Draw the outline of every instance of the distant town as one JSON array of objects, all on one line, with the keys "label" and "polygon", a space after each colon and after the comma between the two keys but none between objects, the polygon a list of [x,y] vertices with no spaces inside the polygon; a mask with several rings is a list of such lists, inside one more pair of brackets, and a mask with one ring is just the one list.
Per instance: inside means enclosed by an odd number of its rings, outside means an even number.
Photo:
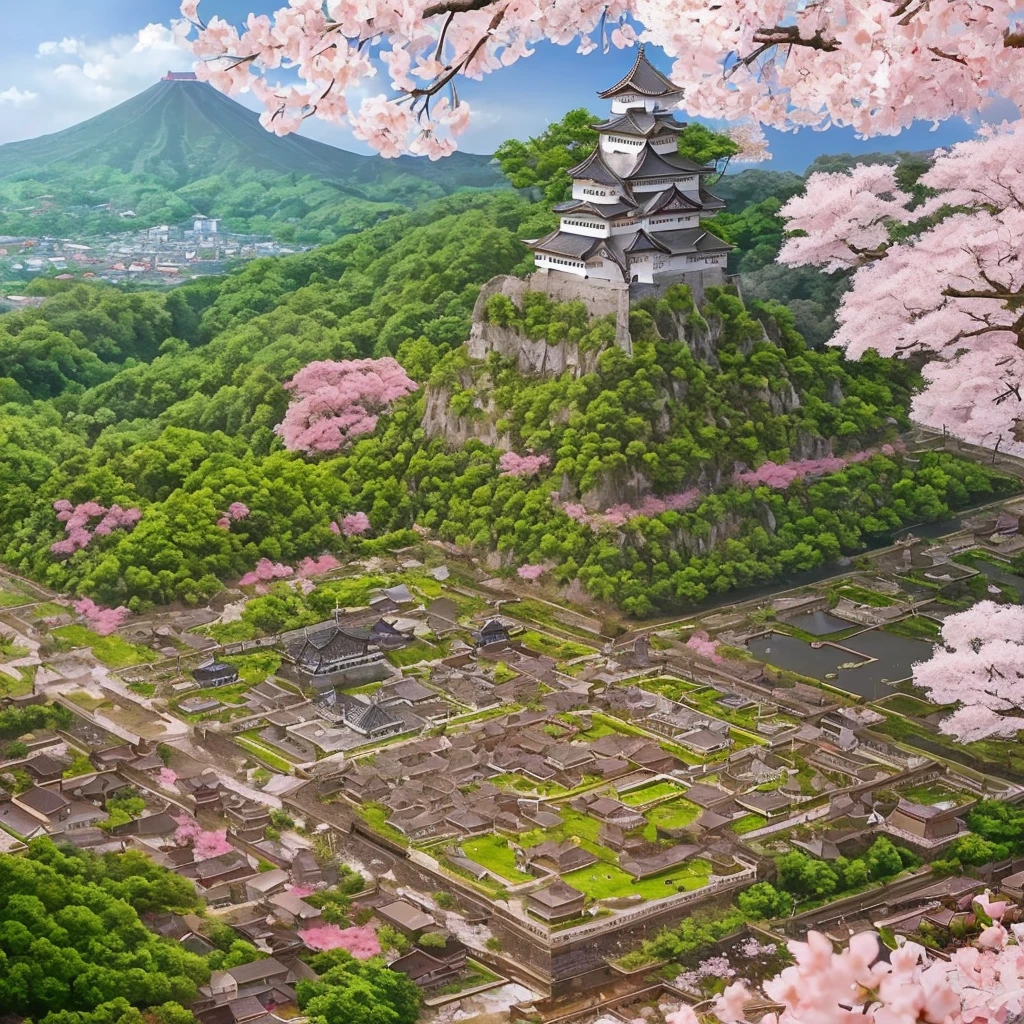
[{"label": "distant town", "polygon": [[119,215],[125,222],[126,232],[95,237],[69,238],[0,236],[0,293],[0,300],[13,307],[39,304],[41,297],[17,295],[16,282],[44,276],[59,280],[83,279],[119,285],[129,281],[148,286],[167,286],[197,277],[223,273],[233,265],[260,257],[283,255],[307,250],[310,246],[281,244],[268,235],[246,235],[224,231],[219,219],[198,215],[183,224],[154,226],[134,231],[130,229],[135,212],[127,209]]}]

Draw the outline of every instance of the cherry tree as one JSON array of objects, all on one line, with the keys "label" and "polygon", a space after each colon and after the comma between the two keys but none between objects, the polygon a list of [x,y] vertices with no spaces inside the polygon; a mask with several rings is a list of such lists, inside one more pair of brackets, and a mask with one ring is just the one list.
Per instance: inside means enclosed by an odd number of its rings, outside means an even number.
[{"label": "cherry tree", "polygon": [[254,569],[240,578],[238,582],[238,586],[245,586],[266,584],[278,579],[286,578],[292,575],[294,571],[292,567],[279,563],[275,563],[266,558],[261,558]]},{"label": "cherry tree", "polygon": [[542,564],[525,564],[517,568],[517,574],[520,579],[530,582],[535,581],[547,571],[547,567]]},{"label": "cherry tree", "polygon": [[174,842],[181,846],[191,845],[194,860],[199,861],[211,859],[232,852],[234,848],[227,840],[226,829],[209,831],[203,830],[199,823],[184,816],[175,819],[179,824],[173,835]]},{"label": "cherry tree", "polygon": [[[996,91],[1017,103],[1024,98],[1024,62],[1014,0],[945,0],[939,5],[916,0],[863,0],[834,3],[794,0],[402,0],[294,0],[271,16],[250,15],[241,31],[220,17],[200,15],[198,0],[183,0],[181,11],[196,30],[193,42],[198,76],[229,94],[249,90],[265,107],[262,124],[279,135],[294,132],[309,117],[350,124],[358,136],[386,157],[412,151],[436,158],[451,152],[471,113],[456,88],[462,78],[476,79],[531,55],[536,43],[576,44],[577,52],[630,47],[640,40],[659,46],[674,61],[670,74],[684,95],[681,106],[691,114],[780,128],[852,126],[862,135],[895,134],[918,118],[936,120],[978,112]],[[386,82],[374,87],[375,57],[386,66]],[[357,110],[350,110],[349,95],[365,96]],[[277,81],[285,69],[295,84]]]},{"label": "cherry tree", "polygon": [[297,570],[299,577],[306,578],[324,574],[341,566],[341,562],[336,557],[329,553],[325,553],[316,558],[305,558],[300,561]]},{"label": "cherry tree", "polygon": [[[933,166],[919,181],[937,194],[916,206],[897,186],[892,169],[857,167],[852,174],[812,175],[804,195],[791,200],[781,209],[789,231],[799,233],[786,241],[778,258],[784,264],[857,268],[837,314],[839,328],[831,342],[855,359],[871,348],[886,356],[924,356],[931,360],[923,369],[927,387],[915,398],[911,415],[922,424],[947,431],[969,442],[1024,454],[1024,267],[1018,242],[1024,231],[1024,127],[1019,123],[981,129],[978,138],[937,153]],[[907,224],[914,230],[900,239],[892,228]]]},{"label": "cherry tree", "polygon": [[320,951],[335,949],[346,949],[356,960],[366,960],[381,954],[382,950],[374,930],[368,926],[354,926],[343,929],[333,923],[302,930],[297,933],[308,948]]},{"label": "cherry tree", "polygon": [[73,609],[85,619],[90,629],[98,635],[105,636],[114,633],[130,617],[131,613],[127,607],[122,606],[111,608],[99,605],[90,598],[84,597],[73,602]]},{"label": "cherry tree", "polygon": [[343,517],[340,529],[344,536],[348,537],[357,536],[367,532],[371,529],[371,524],[366,513],[360,511],[354,513],[348,514]]},{"label": "cherry tree", "polygon": [[358,436],[372,432],[376,427],[379,414],[387,410],[397,400],[415,391],[418,387],[394,358],[377,358],[339,361],[317,361],[309,364],[284,385],[295,396],[276,430],[289,450],[313,453],[337,451]]},{"label": "cherry tree", "polygon": [[686,648],[718,665],[724,661],[723,657],[717,653],[719,645],[718,641],[712,640],[706,631],[698,630],[686,641]]},{"label": "cherry tree", "polygon": [[94,535],[106,536],[118,529],[130,531],[140,521],[142,513],[138,508],[125,509],[115,503],[109,508],[93,500],[75,505],[67,499],[59,499],[53,503],[57,520],[64,523],[66,538],[50,546],[51,553],[61,556],[67,556],[89,545]]},{"label": "cherry tree", "polygon": [[536,475],[550,464],[549,456],[532,454],[522,455],[509,451],[503,453],[499,459],[498,465],[502,476],[531,477]]},{"label": "cherry tree", "polygon": [[965,742],[996,736],[1013,738],[1024,726],[1024,606],[995,605],[992,601],[981,601],[966,611],[949,616],[942,626],[942,645],[929,660],[914,665],[913,683],[924,690],[932,701],[941,704],[959,703],[958,709],[941,721],[939,731]]}]

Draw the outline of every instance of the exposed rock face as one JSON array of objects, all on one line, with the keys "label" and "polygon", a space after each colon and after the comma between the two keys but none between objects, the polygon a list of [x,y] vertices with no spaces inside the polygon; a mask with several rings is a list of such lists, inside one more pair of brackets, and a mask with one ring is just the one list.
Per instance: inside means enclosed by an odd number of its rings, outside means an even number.
[{"label": "exposed rock face", "polygon": [[584,493],[579,501],[590,510],[598,510],[622,503],[637,505],[648,495],[652,493],[651,481],[637,470],[626,469],[619,472],[603,474],[597,485]]},{"label": "exposed rock face", "polygon": [[428,437],[443,437],[454,447],[460,447],[472,438],[496,448],[507,450],[510,446],[507,436],[499,434],[496,426],[497,412],[493,407],[493,401],[474,410],[475,415],[463,416],[456,415],[450,408],[451,390],[445,387],[432,387],[427,389],[426,402],[422,423],[423,429]]},{"label": "exposed rock face", "polygon": [[511,329],[484,322],[475,322],[467,346],[468,354],[475,359],[483,360],[492,351],[515,361],[520,372],[527,374],[539,374],[555,376],[571,371],[577,377],[597,371],[598,350],[580,352],[577,343],[567,342],[549,343],[543,340],[535,341]]}]

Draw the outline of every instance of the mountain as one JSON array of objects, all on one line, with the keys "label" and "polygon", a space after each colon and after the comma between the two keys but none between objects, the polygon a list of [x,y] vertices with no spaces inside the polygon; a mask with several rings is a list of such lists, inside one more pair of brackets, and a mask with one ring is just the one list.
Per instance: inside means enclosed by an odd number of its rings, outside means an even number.
[{"label": "mountain", "polygon": [[496,187],[503,179],[489,156],[458,153],[438,164],[412,157],[389,160],[357,154],[296,135],[278,137],[261,128],[256,114],[206,84],[192,80],[163,80],[125,102],[86,121],[56,133],[0,146],[0,180],[32,173],[56,164],[81,169],[109,167],[134,175],[152,175],[171,190],[210,176],[238,172],[267,171],[285,175],[309,175],[360,191],[360,186],[385,184],[405,175],[436,185],[448,192],[465,187]]}]

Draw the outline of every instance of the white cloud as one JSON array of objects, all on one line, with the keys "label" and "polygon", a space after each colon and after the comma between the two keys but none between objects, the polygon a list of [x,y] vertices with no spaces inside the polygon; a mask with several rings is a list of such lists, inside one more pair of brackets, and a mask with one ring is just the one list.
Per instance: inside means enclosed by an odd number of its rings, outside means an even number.
[{"label": "white cloud", "polygon": [[0,101],[5,107],[5,115],[0,120],[0,143],[27,138],[60,130],[93,116],[137,94],[155,83],[169,70],[188,70],[195,60],[183,39],[179,22],[168,24],[151,23],[134,33],[119,34],[103,39],[69,36],[39,43],[35,52],[22,61],[8,60],[4,67],[5,77],[13,78],[18,84],[0,93]]},{"label": "white cloud", "polygon": [[20,90],[16,87],[12,87],[0,92],[0,103],[9,104],[17,106],[30,102],[38,98],[38,94],[34,92],[26,90]]}]

